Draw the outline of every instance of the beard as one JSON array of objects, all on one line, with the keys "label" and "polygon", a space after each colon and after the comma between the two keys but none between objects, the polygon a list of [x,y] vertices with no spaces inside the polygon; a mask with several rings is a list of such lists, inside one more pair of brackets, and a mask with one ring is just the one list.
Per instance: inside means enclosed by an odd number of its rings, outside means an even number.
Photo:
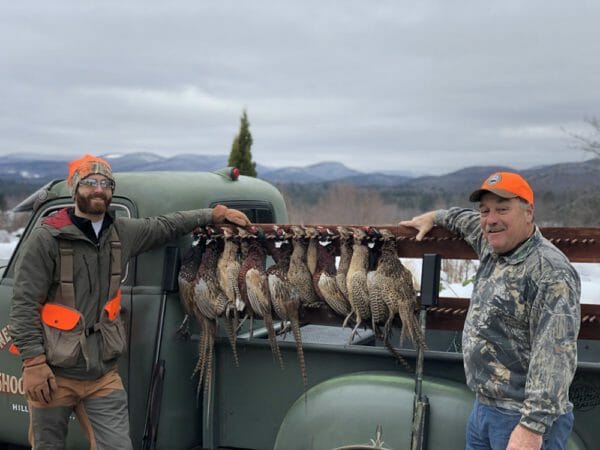
[{"label": "beard", "polygon": [[[93,193],[88,196],[81,195],[78,191],[76,197],[76,203],[79,210],[83,213],[93,215],[100,215],[106,213],[111,202],[111,200],[106,194],[102,193]],[[97,201],[96,199],[99,199],[103,201]]]}]

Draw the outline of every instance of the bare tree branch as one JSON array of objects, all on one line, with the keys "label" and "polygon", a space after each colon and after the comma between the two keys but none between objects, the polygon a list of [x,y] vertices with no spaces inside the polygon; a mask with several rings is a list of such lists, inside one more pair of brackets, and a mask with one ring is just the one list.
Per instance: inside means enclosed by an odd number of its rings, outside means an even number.
[{"label": "bare tree branch", "polygon": [[592,127],[592,132],[588,134],[577,133],[566,131],[569,136],[575,140],[577,148],[600,158],[600,119],[595,117],[585,119],[585,122]]}]

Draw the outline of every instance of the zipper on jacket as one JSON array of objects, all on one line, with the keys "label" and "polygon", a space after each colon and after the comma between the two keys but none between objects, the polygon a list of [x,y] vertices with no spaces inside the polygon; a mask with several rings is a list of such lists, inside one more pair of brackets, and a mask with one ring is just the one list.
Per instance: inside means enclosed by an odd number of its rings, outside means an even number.
[{"label": "zipper on jacket", "polygon": [[[108,298],[104,299],[102,296],[102,268],[101,264],[102,258],[102,252],[101,247],[106,247],[107,243],[107,239],[105,233],[102,233],[99,237],[97,244],[97,251],[96,255],[97,261],[97,279],[100,281],[99,286],[99,294],[100,296],[99,301],[97,304],[96,321],[99,322],[101,318],[103,308]],[[110,281],[111,265],[111,256],[109,253],[109,261],[108,276]],[[107,297],[110,297],[110,292],[108,292]]]},{"label": "zipper on jacket", "polygon": [[83,254],[83,259],[86,267],[86,271],[88,279],[88,294],[90,294],[91,296],[92,290],[92,281],[90,265],[85,254]]}]

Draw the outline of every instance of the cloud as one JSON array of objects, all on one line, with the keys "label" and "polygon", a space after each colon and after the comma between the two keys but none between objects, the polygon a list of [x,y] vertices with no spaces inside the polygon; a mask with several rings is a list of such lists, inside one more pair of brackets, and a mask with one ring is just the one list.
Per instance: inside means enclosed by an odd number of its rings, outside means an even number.
[{"label": "cloud", "polygon": [[56,153],[151,151],[165,155],[180,153],[228,153],[243,110],[247,109],[254,139],[253,156],[259,163],[269,165],[307,164],[334,159],[358,170],[408,170],[433,173],[445,172],[473,164],[511,164],[518,169],[544,163],[583,159],[586,155],[565,151],[569,144],[564,130],[579,126],[586,117],[599,115],[600,93],[600,29],[597,25],[600,5],[592,1],[571,5],[557,1],[454,2],[356,1],[274,1],[243,2],[208,0],[103,2],[97,5],[73,0],[14,2],[4,5],[0,21],[0,45],[4,69],[0,74],[0,154],[20,151]]}]

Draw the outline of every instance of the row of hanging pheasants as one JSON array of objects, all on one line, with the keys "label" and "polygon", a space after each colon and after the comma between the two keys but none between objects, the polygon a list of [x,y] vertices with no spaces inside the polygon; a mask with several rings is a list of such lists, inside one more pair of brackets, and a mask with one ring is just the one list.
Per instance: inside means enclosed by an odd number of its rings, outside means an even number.
[{"label": "row of hanging pheasants", "polygon": [[[392,323],[395,317],[399,316],[401,323],[400,345],[407,335],[416,347],[425,348],[425,341],[415,314],[417,300],[412,274],[402,263],[398,256],[395,235],[385,228],[361,227],[282,226],[272,225],[267,232],[257,226],[242,228],[223,226],[218,229],[207,227],[193,231],[193,244],[183,258],[179,275],[180,297],[187,316],[179,332],[186,333],[188,317],[195,317],[200,329],[199,358],[194,372],[199,374],[198,390],[210,386],[213,370],[214,348],[218,319],[222,318],[233,353],[235,364],[239,364],[236,346],[236,333],[241,321],[247,318],[252,322],[255,318],[264,321],[273,354],[283,369],[283,360],[277,343],[274,318],[283,322],[282,333],[291,330],[294,337],[304,386],[307,381],[299,318],[301,308],[319,308],[326,304],[337,314],[344,317],[343,326],[354,323],[350,339],[352,341],[360,326],[370,326],[391,353],[410,371],[409,366],[390,342]],[[267,258],[270,254],[274,262],[267,268]],[[340,261],[336,264],[337,253]]]}]

